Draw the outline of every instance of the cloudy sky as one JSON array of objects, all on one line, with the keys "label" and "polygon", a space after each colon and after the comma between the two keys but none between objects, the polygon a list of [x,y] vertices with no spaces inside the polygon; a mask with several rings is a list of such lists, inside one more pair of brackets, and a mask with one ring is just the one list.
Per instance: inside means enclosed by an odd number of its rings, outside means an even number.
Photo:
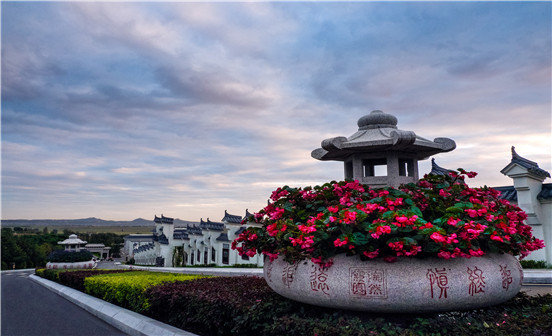
[{"label": "cloudy sky", "polygon": [[[306,186],[343,178],[343,163],[312,160],[310,154],[324,138],[353,135],[358,118],[378,108],[399,117],[399,129],[413,131],[424,138],[449,137],[457,142],[457,150],[435,156],[442,167],[475,170],[480,174],[470,185],[503,186],[513,183],[499,171],[510,162],[510,147],[515,144],[517,152],[551,172],[551,2],[474,2],[210,3],[1,2],[2,137],[2,219],[99,217],[104,219],[125,220],[162,214],[188,220],[221,220],[225,210],[240,215],[263,208],[272,190],[281,185]],[[419,164],[422,174],[430,170],[429,159]]]}]

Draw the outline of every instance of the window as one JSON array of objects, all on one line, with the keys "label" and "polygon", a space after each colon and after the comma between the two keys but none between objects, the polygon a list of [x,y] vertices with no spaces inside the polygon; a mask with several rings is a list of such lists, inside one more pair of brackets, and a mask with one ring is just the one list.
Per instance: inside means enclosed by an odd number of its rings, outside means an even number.
[{"label": "window", "polygon": [[364,175],[365,177],[376,176],[387,176],[387,161],[384,157],[383,159],[371,159],[363,160]]},{"label": "window", "polygon": [[223,248],[223,252],[222,261],[223,264],[229,264],[229,249],[227,248]]},{"label": "window", "polygon": [[216,262],[216,251],[213,247],[212,249],[211,254],[211,261]]},{"label": "window", "polygon": [[414,164],[412,159],[399,159],[399,175],[402,176],[414,176]]},{"label": "window", "polygon": [[345,163],[345,179],[353,179],[353,162],[351,161],[349,161]]}]

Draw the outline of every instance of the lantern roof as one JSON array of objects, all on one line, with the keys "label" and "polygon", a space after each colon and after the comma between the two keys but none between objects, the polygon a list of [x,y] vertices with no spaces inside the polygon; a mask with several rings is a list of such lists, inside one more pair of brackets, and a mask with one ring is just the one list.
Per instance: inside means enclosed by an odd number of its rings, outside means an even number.
[{"label": "lantern roof", "polygon": [[412,131],[404,131],[397,128],[398,121],[396,117],[379,110],[374,110],[369,114],[362,117],[358,120],[357,124],[359,128],[357,132],[347,138],[342,136],[322,140],[321,147],[311,152],[311,157],[321,160],[326,160],[345,161],[351,154],[360,153],[364,153],[398,151],[413,154],[418,160],[422,160],[439,153],[452,151],[456,146],[455,142],[451,139],[442,137],[436,138],[432,141],[419,136]]}]

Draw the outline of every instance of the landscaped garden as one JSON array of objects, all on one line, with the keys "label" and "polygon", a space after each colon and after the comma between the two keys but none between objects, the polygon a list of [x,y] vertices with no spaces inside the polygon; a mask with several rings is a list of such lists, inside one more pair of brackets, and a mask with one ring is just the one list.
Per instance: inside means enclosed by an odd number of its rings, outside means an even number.
[{"label": "landscaped garden", "polygon": [[268,287],[264,279],[252,277],[212,277],[154,272],[111,270],[52,270],[38,269],[37,275],[82,291],[115,304],[199,335],[364,335],[552,335],[552,295],[531,297],[521,293],[502,305],[467,311],[436,314],[376,314],[323,308],[301,303],[284,298]]}]

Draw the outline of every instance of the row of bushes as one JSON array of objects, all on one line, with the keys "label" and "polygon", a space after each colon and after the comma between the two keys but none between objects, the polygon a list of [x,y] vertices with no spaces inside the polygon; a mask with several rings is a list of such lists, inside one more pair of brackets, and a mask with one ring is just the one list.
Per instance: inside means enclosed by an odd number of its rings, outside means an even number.
[{"label": "row of bushes", "polygon": [[48,259],[49,262],[78,262],[89,261],[93,259],[94,255],[90,252],[86,250],[82,250],[77,252],[75,251],[56,250],[49,254]]},{"label": "row of bushes", "polygon": [[[39,272],[46,277],[54,278],[75,288],[82,286],[86,292],[108,301],[133,310],[174,326],[201,335],[302,335],[336,336],[347,335],[399,335],[403,336],[418,335],[552,335],[552,295],[530,297],[522,292],[508,302],[497,306],[462,312],[452,312],[441,314],[407,315],[371,314],[323,308],[300,303],[286,299],[271,290],[262,278],[246,277],[222,277],[200,278],[193,276],[166,273],[134,271],[59,271],[47,270]],[[119,274],[106,273],[123,272]]]},{"label": "row of bushes", "polygon": [[131,310],[141,313],[145,311],[149,308],[149,303],[147,298],[144,294],[146,289],[162,283],[185,282],[196,279],[204,278],[206,276],[198,275],[179,274],[160,272],[135,271],[122,274],[105,274],[93,276],[84,279],[84,287],[86,293]]},{"label": "row of bushes", "polygon": [[35,274],[46,279],[57,282],[61,284],[75,289],[81,291],[85,292],[84,280],[89,277],[102,274],[121,273],[132,272],[128,270],[79,270],[43,269],[36,269]]},{"label": "row of bushes", "polygon": [[271,290],[263,279],[248,277],[219,277],[182,283],[178,282],[152,287],[145,292],[151,306],[146,313],[151,317],[179,328],[203,335],[332,335],[473,335],[552,335],[552,295],[531,298],[522,292],[508,302],[498,306],[464,312],[452,312],[441,314],[407,315],[371,314],[323,308],[299,303],[282,297]]},{"label": "row of bushes", "polygon": [[545,260],[534,261],[536,260],[520,260],[520,262],[521,266],[525,269],[552,269],[552,265],[548,265]]},{"label": "row of bushes", "polygon": [[37,269],[35,273],[39,276],[86,293],[122,307],[138,312],[142,312],[148,309],[149,303],[144,293],[147,288],[164,283],[169,283],[177,281],[186,281],[207,277],[200,275],[192,275],[142,271],[122,270],[67,270]]}]

